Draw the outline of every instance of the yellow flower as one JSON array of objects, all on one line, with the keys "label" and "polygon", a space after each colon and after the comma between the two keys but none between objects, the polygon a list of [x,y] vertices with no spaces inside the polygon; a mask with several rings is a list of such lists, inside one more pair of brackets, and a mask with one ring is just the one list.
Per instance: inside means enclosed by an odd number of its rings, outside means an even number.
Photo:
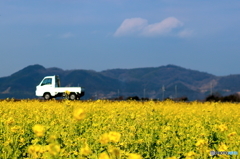
[{"label": "yellow flower", "polygon": [[105,133],[101,135],[99,141],[101,144],[107,144],[109,141],[108,133]]},{"label": "yellow flower", "polygon": [[77,109],[75,109],[73,113],[73,117],[77,120],[83,120],[84,119],[86,115],[83,109],[79,108]]},{"label": "yellow flower", "polygon": [[66,90],[64,93],[67,95],[71,94],[70,93],[70,91]]},{"label": "yellow flower", "polygon": [[104,152],[99,155],[99,159],[110,159],[109,155],[105,152]]},{"label": "yellow flower", "polygon": [[104,134],[100,136],[99,142],[102,144],[107,144],[109,142],[119,142],[120,138],[121,138],[121,134],[117,132],[111,131],[113,132],[105,133]]},{"label": "yellow flower", "polygon": [[47,142],[52,143],[57,139],[57,136],[55,135],[50,135],[48,139],[47,138]]},{"label": "yellow flower", "polygon": [[11,143],[13,142],[9,139],[6,141],[5,141],[3,145],[6,146],[7,146]]},{"label": "yellow flower", "polygon": [[194,152],[192,151],[188,152],[186,155],[186,159],[190,159],[195,157],[194,156],[198,155]]},{"label": "yellow flower", "polygon": [[120,133],[116,132],[109,132],[109,136],[108,134],[109,140],[111,142],[119,142],[121,135]]},{"label": "yellow flower", "polygon": [[231,137],[237,135],[237,133],[235,132],[231,132],[233,133],[229,133],[228,136],[229,137]]},{"label": "yellow flower", "polygon": [[135,119],[136,117],[136,116],[133,112],[130,116],[131,119]]},{"label": "yellow flower", "polygon": [[35,147],[36,146],[32,145],[28,147],[28,152],[29,154],[33,154],[37,151],[35,151]]},{"label": "yellow flower", "polygon": [[20,126],[13,126],[12,128],[11,126],[11,131],[15,133],[19,131],[21,128]]},{"label": "yellow flower", "polygon": [[206,144],[206,141],[202,139],[199,139],[195,145],[198,146],[202,146]]},{"label": "yellow flower", "polygon": [[86,143],[86,146],[80,149],[80,154],[84,156],[87,156],[92,153],[92,152],[88,145]]},{"label": "yellow flower", "polygon": [[224,143],[220,143],[222,144],[220,145],[218,150],[221,151],[227,151],[227,147],[228,148]]},{"label": "yellow flower", "polygon": [[50,144],[46,146],[47,149],[50,154],[55,156],[58,155],[61,149],[60,150],[60,145],[56,144]]},{"label": "yellow flower", "polygon": [[223,124],[219,125],[218,127],[220,130],[222,132],[226,130],[228,130],[227,126]]},{"label": "yellow flower", "polygon": [[28,147],[28,153],[34,157],[35,158],[40,157],[38,156],[42,153],[44,153],[44,148],[40,145],[32,145]]},{"label": "yellow flower", "polygon": [[34,128],[32,128],[34,133],[35,133],[36,136],[40,137],[44,136],[45,130],[44,126],[43,126],[39,124],[36,125],[32,127]]},{"label": "yellow flower", "polygon": [[75,155],[76,155],[80,154],[76,151],[71,152]]},{"label": "yellow flower", "polygon": [[19,140],[20,143],[24,143],[25,141],[25,139],[21,137]]},{"label": "yellow flower", "polygon": [[128,159],[142,159],[142,156],[138,154],[134,153],[130,153],[132,154],[129,154]]},{"label": "yellow flower", "polygon": [[189,152],[188,152],[186,156],[191,157],[196,155],[196,153],[192,151],[191,151]]},{"label": "yellow flower", "polygon": [[166,126],[163,131],[166,132],[171,130],[171,127],[170,126]]},{"label": "yellow flower", "polygon": [[168,159],[177,159],[177,157],[173,156],[171,157],[165,158]]},{"label": "yellow flower", "polygon": [[114,158],[120,158],[120,149],[114,147],[110,147],[109,146],[108,151],[113,157],[114,155]]},{"label": "yellow flower", "polygon": [[139,144],[143,143],[144,140],[143,139],[139,139],[138,141],[137,139],[137,143],[141,143]]},{"label": "yellow flower", "polygon": [[14,123],[14,119],[11,117],[7,119],[6,122],[7,125],[10,125]]}]

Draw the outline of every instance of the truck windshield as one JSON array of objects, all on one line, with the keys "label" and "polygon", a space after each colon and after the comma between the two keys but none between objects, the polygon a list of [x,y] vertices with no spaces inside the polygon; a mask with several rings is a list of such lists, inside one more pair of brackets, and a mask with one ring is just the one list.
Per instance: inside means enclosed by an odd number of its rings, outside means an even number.
[{"label": "truck windshield", "polygon": [[41,84],[41,86],[46,85],[51,85],[52,83],[52,78],[48,78],[44,79],[44,80]]}]

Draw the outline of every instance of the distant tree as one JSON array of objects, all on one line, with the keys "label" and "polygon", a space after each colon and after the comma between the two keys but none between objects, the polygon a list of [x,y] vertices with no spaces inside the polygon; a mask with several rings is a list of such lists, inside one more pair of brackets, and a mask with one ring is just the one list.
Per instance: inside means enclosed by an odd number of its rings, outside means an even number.
[{"label": "distant tree", "polygon": [[220,94],[217,92],[213,94],[206,97],[205,101],[215,102],[220,101],[221,101],[221,97],[222,98]]},{"label": "distant tree", "polygon": [[185,97],[181,97],[180,96],[179,101],[189,101],[188,97],[184,96]]},{"label": "distant tree", "polygon": [[224,102],[240,102],[240,98],[238,94],[233,94],[228,96],[222,97],[221,101]]},{"label": "distant tree", "polygon": [[149,101],[151,99],[147,98],[141,98],[142,101]]},{"label": "distant tree", "polygon": [[137,96],[131,96],[126,98],[128,99],[126,100],[134,100],[139,101],[141,99]]},{"label": "distant tree", "polygon": [[189,101],[188,97],[184,96],[183,97],[175,98],[171,99],[174,101]]},{"label": "distant tree", "polygon": [[240,102],[240,96],[237,94],[233,94],[226,96],[221,96],[221,95],[217,93],[217,94],[210,95],[206,97],[206,101],[216,102],[220,101],[221,102]]},{"label": "distant tree", "polygon": [[120,96],[115,98],[109,99],[112,100],[124,100],[124,97],[122,96]]}]

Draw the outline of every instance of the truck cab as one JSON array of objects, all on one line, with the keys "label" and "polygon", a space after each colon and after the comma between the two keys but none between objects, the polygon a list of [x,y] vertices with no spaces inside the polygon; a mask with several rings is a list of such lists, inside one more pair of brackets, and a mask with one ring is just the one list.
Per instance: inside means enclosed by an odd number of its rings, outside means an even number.
[{"label": "truck cab", "polygon": [[44,77],[40,84],[36,86],[36,96],[42,97],[47,100],[52,98],[59,97],[69,97],[67,98],[71,100],[80,99],[83,95],[84,97],[85,90],[84,92],[84,88],[80,87],[61,87],[60,84],[60,80],[59,76],[53,75],[55,76],[48,76]]}]

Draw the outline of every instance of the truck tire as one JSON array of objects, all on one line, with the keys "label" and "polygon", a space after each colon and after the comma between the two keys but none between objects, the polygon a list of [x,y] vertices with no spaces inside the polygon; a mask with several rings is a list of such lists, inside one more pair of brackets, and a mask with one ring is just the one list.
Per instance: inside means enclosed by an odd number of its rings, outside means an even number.
[{"label": "truck tire", "polygon": [[76,100],[77,98],[76,94],[74,93],[70,93],[69,98],[69,100]]},{"label": "truck tire", "polygon": [[50,100],[51,98],[51,97],[50,93],[45,93],[43,96],[44,99],[46,100]]}]

